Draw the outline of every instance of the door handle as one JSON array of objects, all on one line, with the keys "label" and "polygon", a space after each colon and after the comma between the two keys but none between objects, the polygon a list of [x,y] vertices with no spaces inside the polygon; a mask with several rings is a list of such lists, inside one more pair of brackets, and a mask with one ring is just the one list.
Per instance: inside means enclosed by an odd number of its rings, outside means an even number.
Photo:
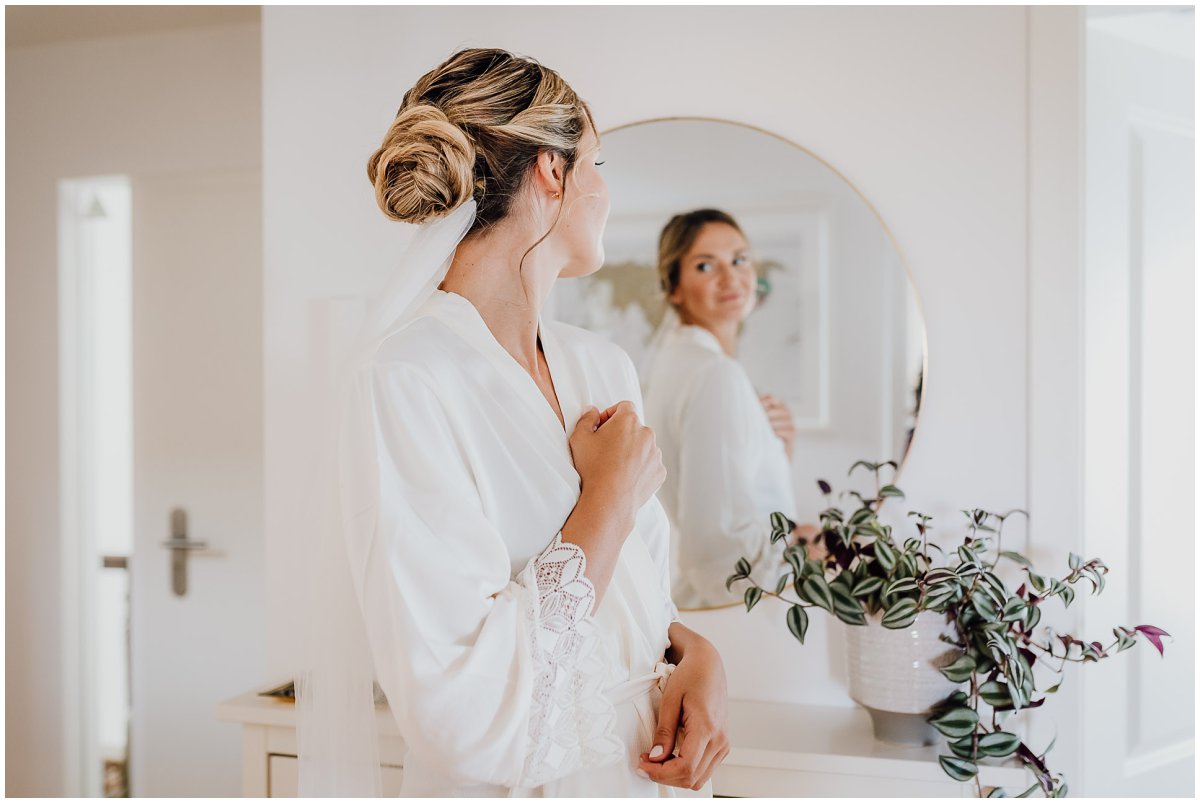
[{"label": "door handle", "polygon": [[171,511],[171,538],[162,542],[163,546],[170,550],[172,589],[176,596],[185,596],[187,589],[187,557],[189,552],[207,549],[207,542],[188,539],[187,533],[187,513],[181,508],[176,508]]}]

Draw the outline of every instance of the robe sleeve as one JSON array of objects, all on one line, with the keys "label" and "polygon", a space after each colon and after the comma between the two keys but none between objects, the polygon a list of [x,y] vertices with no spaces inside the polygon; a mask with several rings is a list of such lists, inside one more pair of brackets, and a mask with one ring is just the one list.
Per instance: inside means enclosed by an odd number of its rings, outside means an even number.
[{"label": "robe sleeve", "polygon": [[[668,624],[680,620],[678,609],[673,600],[670,569],[670,524],[668,514],[655,494],[638,513],[638,525],[635,530],[643,534],[646,547],[652,558],[659,574],[662,597]],[[634,364],[626,352],[618,347],[626,376],[627,396],[634,404],[640,420],[645,422],[644,403],[641,387]]]},{"label": "robe sleeve", "polygon": [[616,762],[625,749],[614,734],[615,712],[603,692],[605,676],[592,615],[596,592],[585,575],[585,552],[553,532],[545,533],[546,548],[513,577],[506,542],[486,515],[465,453],[431,380],[419,369],[401,362],[372,366],[368,380],[375,421],[376,502],[355,516],[374,518],[364,547],[352,559],[360,561],[359,593],[377,675],[411,754],[423,765],[463,784],[491,784],[527,790],[584,768]]},{"label": "robe sleeve", "polygon": [[710,595],[723,594],[727,577],[734,573],[738,558],[746,558],[761,584],[772,588],[786,565],[770,542],[770,512],[756,509],[753,482],[763,448],[754,435],[752,416],[762,414],[753,406],[760,404],[740,365],[731,360],[718,360],[701,370],[689,390],[679,427],[679,461],[677,522],[687,547],[680,556],[680,570],[694,588],[712,590]]}]

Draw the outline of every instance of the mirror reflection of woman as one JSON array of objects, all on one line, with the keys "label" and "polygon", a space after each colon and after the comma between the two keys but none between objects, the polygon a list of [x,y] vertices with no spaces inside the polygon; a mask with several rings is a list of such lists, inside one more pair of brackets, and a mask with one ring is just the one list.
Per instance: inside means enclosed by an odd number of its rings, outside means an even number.
[{"label": "mirror reflection of woman", "polygon": [[[769,394],[760,396],[736,357],[740,325],[756,307],[757,276],[750,244],[734,217],[717,209],[700,209],[672,217],[659,236],[658,272],[667,303],[666,316],[651,345],[643,373],[647,424],[654,430],[668,475],[658,493],[671,522],[672,588],[676,604],[685,608],[706,607],[737,601],[724,586],[739,557],[749,559],[754,576],[772,585],[782,565],[779,546],[770,544],[770,513],[780,511],[793,520],[797,519],[791,468],[796,430],[788,405]],[[817,528],[801,524],[788,538],[812,540]]]}]

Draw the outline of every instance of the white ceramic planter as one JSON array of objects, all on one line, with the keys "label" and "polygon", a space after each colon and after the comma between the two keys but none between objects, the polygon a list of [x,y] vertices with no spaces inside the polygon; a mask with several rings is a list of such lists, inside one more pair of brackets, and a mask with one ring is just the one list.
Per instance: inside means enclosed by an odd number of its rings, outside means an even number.
[{"label": "white ceramic planter", "polygon": [[947,680],[938,669],[956,660],[957,649],[938,638],[940,634],[954,635],[953,625],[947,622],[944,614],[925,611],[907,628],[899,630],[886,629],[880,624],[881,614],[869,618],[866,626],[846,625],[846,654],[851,698],[869,710],[877,738],[884,741],[908,744],[931,744],[939,738],[937,731],[925,721],[932,707],[953,692],[958,685]]}]

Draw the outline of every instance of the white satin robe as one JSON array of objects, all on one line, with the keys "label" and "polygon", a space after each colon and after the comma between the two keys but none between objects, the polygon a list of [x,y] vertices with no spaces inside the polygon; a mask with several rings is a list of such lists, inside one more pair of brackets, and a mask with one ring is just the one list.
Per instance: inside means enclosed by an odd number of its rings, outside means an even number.
[{"label": "white satin robe", "polygon": [[675,603],[682,608],[710,607],[741,600],[743,587],[727,591],[724,585],[739,558],[748,558],[755,580],[771,589],[785,565],[780,544],[770,544],[770,514],[779,511],[795,521],[796,507],[790,464],[783,441],[775,434],[759,396],[740,362],[725,353],[715,335],[698,325],[680,325],[663,343],[650,375],[644,377],[646,422],[654,431],[668,475],[658,494],[670,521],[672,586]]},{"label": "white satin robe", "polygon": [[414,319],[384,341],[370,370],[379,427],[379,511],[370,547],[361,558],[366,573],[360,590],[377,676],[408,748],[401,795],[517,796],[671,796],[674,791],[634,774],[639,753],[648,751],[669,666],[664,663],[668,625],[677,618],[669,587],[669,527],[663,508],[653,496],[636,514],[636,526],[625,542],[610,584],[593,616],[594,590],[582,575],[582,549],[559,540],[559,531],[580,495],[580,480],[570,456],[568,437],[587,405],[602,409],[627,398],[642,412],[640,387],[625,351],[594,334],[563,323],[539,321],[539,334],[564,418],[566,430],[533,380],[495,339],[474,306],[464,296],[437,290]]}]

